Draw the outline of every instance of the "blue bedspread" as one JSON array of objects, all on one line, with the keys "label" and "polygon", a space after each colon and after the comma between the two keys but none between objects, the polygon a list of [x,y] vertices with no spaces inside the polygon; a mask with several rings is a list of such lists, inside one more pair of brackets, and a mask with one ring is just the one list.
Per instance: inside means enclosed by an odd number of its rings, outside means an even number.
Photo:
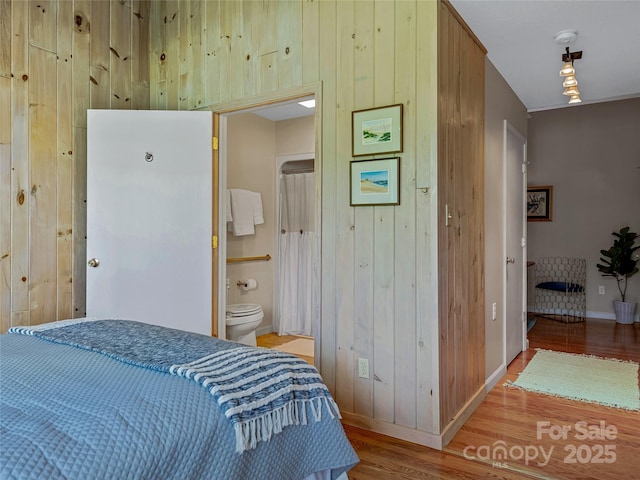
[{"label": "blue bedspread", "polygon": [[[132,341],[131,323],[125,322],[118,330],[124,334],[112,337],[113,342],[130,350],[127,355],[106,353],[105,340],[93,339],[95,324],[81,324],[85,337],[81,347],[67,344],[75,341],[51,337],[45,340],[46,329],[35,335],[7,334],[0,336],[1,373],[0,412],[0,478],[20,478],[245,479],[286,479],[299,480],[316,471],[333,469],[333,478],[359,461],[346,438],[338,419],[324,414],[321,421],[293,424],[241,454],[236,452],[236,435],[234,426],[216,400],[216,395],[197,382],[166,373],[172,367],[215,352],[229,352],[239,345],[203,336],[172,331],[173,348],[146,348],[159,337],[151,333],[156,327],[142,329],[149,333],[144,342]],[[317,409],[305,404],[304,414],[312,418]]]}]

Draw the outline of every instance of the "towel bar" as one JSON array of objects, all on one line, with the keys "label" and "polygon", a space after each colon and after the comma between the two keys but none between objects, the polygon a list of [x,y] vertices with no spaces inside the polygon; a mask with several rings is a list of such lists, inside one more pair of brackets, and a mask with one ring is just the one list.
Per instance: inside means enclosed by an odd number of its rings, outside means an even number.
[{"label": "towel bar", "polygon": [[269,261],[272,257],[268,254],[267,254],[263,256],[259,256],[241,257],[227,258],[226,262],[229,264],[230,263],[235,263],[249,261]]}]

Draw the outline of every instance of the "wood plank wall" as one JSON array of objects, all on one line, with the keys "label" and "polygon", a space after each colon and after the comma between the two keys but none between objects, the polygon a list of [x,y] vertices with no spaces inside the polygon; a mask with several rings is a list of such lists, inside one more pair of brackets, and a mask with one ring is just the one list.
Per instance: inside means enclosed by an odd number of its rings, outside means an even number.
[{"label": "wood plank wall", "polygon": [[[192,109],[227,105],[238,100],[284,92],[321,81],[322,85],[321,165],[322,181],[321,372],[349,422],[422,443],[430,440],[418,432],[440,433],[451,417],[451,407],[440,417],[437,233],[438,229],[437,92],[437,34],[438,2],[410,1],[235,1],[206,2],[170,0],[152,3],[150,75],[152,109]],[[404,104],[404,150],[401,154],[401,205],[396,207],[349,207],[349,162],[351,158],[351,111],[396,103]],[[450,338],[456,353],[472,347],[474,364],[467,366],[467,354],[451,378],[447,369],[445,378],[452,383],[444,398],[453,393],[453,408],[477,383],[476,373],[483,370],[483,337],[475,317],[483,315],[477,275],[473,275],[470,289],[460,300],[473,320],[463,322],[473,331],[444,331],[446,346]],[[371,379],[357,377],[357,358],[369,359]],[[463,276],[481,267],[479,258],[458,274]],[[454,188],[475,188],[476,177]],[[468,110],[463,115],[477,115],[481,123],[482,111]],[[484,222],[481,217],[468,220],[476,227]],[[482,194],[476,190],[468,194],[469,202]],[[482,83],[473,86],[473,96],[482,90]],[[479,244],[472,253],[483,250]]]},{"label": "wood plank wall", "polygon": [[[322,228],[321,327],[322,373],[350,423],[422,443],[429,443],[477,383],[473,359],[484,357],[480,331],[440,330],[438,304],[438,233],[440,224],[437,136],[438,123],[437,56],[439,2],[409,1],[292,0],[288,1],[123,1],[57,0],[30,2],[0,0],[0,181],[0,308],[2,328],[84,314],[86,195],[86,108],[199,109],[267,93],[280,93],[314,83],[322,83]],[[349,207],[349,162],[351,158],[351,111],[397,103],[404,104],[404,150],[401,154],[401,205],[393,207]],[[458,353],[473,349],[451,376],[446,368],[442,381],[447,391],[440,395],[441,339]],[[371,379],[357,377],[357,358],[369,359]],[[469,317],[475,315],[477,298],[467,293]],[[476,258],[461,276],[481,268]],[[456,393],[451,405],[441,412],[441,405]],[[467,115],[483,117],[472,108]]]},{"label": "wood plank wall", "polygon": [[451,422],[461,409],[485,384],[484,324],[484,75],[485,50],[447,2],[439,6],[438,34],[439,44],[439,82],[438,139],[439,161],[438,177],[439,193],[441,225],[449,225],[439,230],[439,241],[440,375],[441,428]]},{"label": "wood plank wall", "polygon": [[86,198],[86,109],[91,108],[149,108],[149,72],[148,62],[149,2],[136,0],[119,1],[59,0],[20,1],[0,0],[0,332],[16,325],[30,325],[84,315],[85,306]]}]

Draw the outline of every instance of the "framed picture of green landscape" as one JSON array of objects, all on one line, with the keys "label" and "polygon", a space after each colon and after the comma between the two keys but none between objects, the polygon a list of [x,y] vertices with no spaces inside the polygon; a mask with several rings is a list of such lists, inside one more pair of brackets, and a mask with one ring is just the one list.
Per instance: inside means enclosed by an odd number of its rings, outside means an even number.
[{"label": "framed picture of green landscape", "polygon": [[402,122],[403,118],[403,104],[397,104],[388,106],[355,111],[352,112],[352,156],[359,156],[402,152],[403,142]]}]

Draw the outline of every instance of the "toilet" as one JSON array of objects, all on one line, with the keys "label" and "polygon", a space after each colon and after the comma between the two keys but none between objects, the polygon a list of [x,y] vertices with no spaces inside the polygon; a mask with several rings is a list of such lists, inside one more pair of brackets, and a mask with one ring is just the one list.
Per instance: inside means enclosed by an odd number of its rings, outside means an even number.
[{"label": "toilet", "polygon": [[233,341],[252,346],[257,346],[255,331],[262,321],[264,317],[264,313],[261,305],[255,304],[232,304],[226,306],[226,335],[227,339]]}]

